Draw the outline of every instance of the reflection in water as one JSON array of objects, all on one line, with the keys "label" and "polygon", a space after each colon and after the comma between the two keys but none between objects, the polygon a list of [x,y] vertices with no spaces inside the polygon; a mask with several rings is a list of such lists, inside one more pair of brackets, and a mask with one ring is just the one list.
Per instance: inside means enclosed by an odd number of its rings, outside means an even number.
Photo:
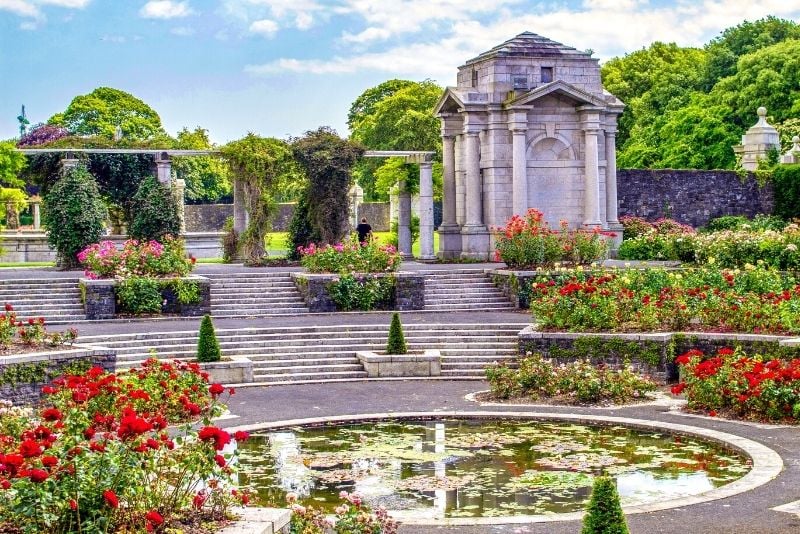
[{"label": "reflection in water", "polygon": [[616,477],[624,504],[645,503],[701,493],[741,477],[750,467],[735,453],[709,443],[652,432],[642,432],[620,427],[594,427],[570,424],[505,421],[391,422],[301,429],[263,434],[241,445],[242,482],[252,487],[260,503],[282,506],[286,492],[294,491],[304,500],[329,511],[338,504],[340,490],[359,492],[368,504],[386,506],[397,517],[465,517],[572,512],[583,509],[590,495],[593,476],[605,471]]}]

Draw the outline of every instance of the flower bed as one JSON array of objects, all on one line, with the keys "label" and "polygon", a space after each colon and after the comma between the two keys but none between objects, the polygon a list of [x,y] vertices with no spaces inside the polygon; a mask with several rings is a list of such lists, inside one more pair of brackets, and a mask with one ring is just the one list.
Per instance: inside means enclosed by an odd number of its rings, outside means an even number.
[{"label": "flower bed", "polygon": [[504,262],[512,269],[523,269],[551,265],[560,262],[578,265],[591,263],[604,257],[608,254],[609,245],[606,238],[614,235],[598,231],[568,230],[567,223],[563,222],[559,230],[552,230],[544,220],[542,212],[531,208],[524,217],[516,215],[511,218],[504,228],[495,229],[496,245],[495,260]]},{"label": "flower bed", "polygon": [[497,399],[520,399],[532,401],[544,400],[558,404],[622,404],[645,399],[647,394],[657,389],[656,383],[649,378],[637,373],[627,366],[617,369],[613,369],[604,365],[596,365],[587,360],[582,360],[559,364],[544,358],[539,354],[529,353],[519,360],[517,369],[511,368],[504,364],[487,368],[485,372],[490,385],[491,397]]},{"label": "flower bed", "polygon": [[707,356],[699,350],[691,350],[679,356],[676,360],[681,368],[681,382],[672,388],[673,394],[685,394],[689,409],[703,411],[713,416],[720,414],[749,419],[797,423],[800,419],[800,359],[785,360],[764,358],[757,354],[751,357],[738,350],[723,347],[713,356]]},{"label": "flower bed", "polygon": [[783,270],[800,270],[800,226],[791,223],[779,231],[768,226],[761,229],[743,226],[734,229],[717,231],[708,233],[696,233],[691,228],[672,222],[655,223],[646,230],[640,230],[641,225],[650,223],[636,221],[633,225],[630,220],[625,221],[626,227],[626,237],[617,253],[620,259],[641,260],[675,260],[703,265],[711,264],[724,268],[742,268],[761,264]]},{"label": "flower bed", "polygon": [[539,327],[546,330],[591,331],[682,331],[687,330],[785,334],[800,332],[800,286],[793,276],[762,268],[754,268],[743,271],[722,271],[711,269],[688,269],[677,271],[658,269],[611,271],[589,273],[576,270],[539,278],[531,287],[530,308]]},{"label": "flower bed", "polygon": [[326,312],[360,310],[365,311],[378,309],[387,310],[418,310],[424,308],[424,294],[425,282],[424,275],[413,273],[339,274],[291,273],[292,278],[310,311],[315,312]]},{"label": "flower bed", "polygon": [[395,534],[399,524],[389,517],[385,508],[379,507],[374,511],[364,503],[359,494],[342,491],[339,498],[343,501],[335,510],[335,517],[329,518],[321,511],[311,506],[302,506],[296,502],[297,496],[293,492],[287,495],[292,515],[288,532],[295,534]]},{"label": "flower bed", "polygon": [[138,315],[145,314],[172,314],[195,317],[210,313],[210,279],[195,275],[185,277],[161,279],[156,278],[134,277],[121,280],[111,279],[82,279],[80,282],[86,318],[91,320],[111,319],[120,314]]},{"label": "flower bed", "polygon": [[183,240],[166,235],[162,242],[150,241],[127,240],[119,250],[112,241],[103,241],[89,246],[78,254],[78,260],[85,268],[85,276],[89,279],[143,277],[183,277],[190,273],[195,263],[195,258],[186,256]]},{"label": "flower bed", "polygon": [[[245,432],[232,436],[225,431],[210,425],[210,417],[221,413],[222,407],[217,398],[226,391],[218,384],[208,384],[207,376],[195,364],[171,363],[149,360],[141,368],[114,375],[96,367],[83,374],[64,376],[42,389],[47,396],[43,407],[32,411],[6,410],[0,414],[0,530],[12,532],[127,532],[160,531],[189,514],[203,511],[212,517],[223,518],[229,506],[236,502],[246,503],[248,497],[232,488],[232,459],[236,452],[225,446],[234,440],[247,439]],[[204,426],[198,431],[192,430],[192,424],[201,419]],[[182,425],[172,433],[165,431],[170,424]]]},{"label": "flower bed", "polygon": [[334,245],[317,246],[313,243],[306,247],[299,247],[298,250],[301,256],[301,264],[311,273],[373,273],[394,272],[400,267],[401,259],[395,247],[388,245],[378,245],[375,241],[364,244],[359,243],[356,237],[348,241]]}]

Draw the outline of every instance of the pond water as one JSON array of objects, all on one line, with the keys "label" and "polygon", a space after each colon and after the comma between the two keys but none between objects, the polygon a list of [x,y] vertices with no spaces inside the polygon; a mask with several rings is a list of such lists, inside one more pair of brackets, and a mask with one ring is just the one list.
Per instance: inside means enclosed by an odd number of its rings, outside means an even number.
[{"label": "pond water", "polygon": [[330,511],[340,502],[339,491],[358,491],[371,506],[383,505],[398,518],[484,517],[572,512],[582,510],[588,502],[593,476],[605,472],[615,477],[623,504],[648,503],[701,493],[740,478],[750,469],[749,461],[737,453],[699,439],[617,426],[590,426],[565,423],[499,420],[493,421],[447,420],[439,421],[398,421],[291,429],[254,435],[240,446],[241,482],[252,489],[258,504],[284,506],[287,492],[297,492],[300,501]]}]

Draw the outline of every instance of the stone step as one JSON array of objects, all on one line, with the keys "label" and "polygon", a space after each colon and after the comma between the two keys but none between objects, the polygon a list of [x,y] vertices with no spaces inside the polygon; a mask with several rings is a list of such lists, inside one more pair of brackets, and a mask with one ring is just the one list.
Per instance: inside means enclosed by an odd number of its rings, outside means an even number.
[{"label": "stone step", "polygon": [[450,377],[462,379],[479,380],[486,380],[485,374],[481,374],[473,372],[467,372],[460,370],[441,369],[441,377]]},{"label": "stone step", "polygon": [[81,304],[80,294],[76,294],[75,296],[59,294],[42,295],[41,297],[35,297],[27,294],[19,295],[18,293],[16,297],[8,298],[4,298],[0,295],[0,300],[15,305],[35,305],[45,302],[49,304]]},{"label": "stone step", "polygon": [[506,311],[516,309],[509,303],[505,301],[502,305],[498,304],[493,304],[485,305],[479,304],[471,305],[463,303],[450,303],[446,304],[426,303],[424,309],[428,311]]},{"label": "stone step", "polygon": [[340,365],[356,365],[362,367],[359,361],[353,353],[351,356],[314,358],[310,357],[293,357],[293,354],[279,359],[259,360],[254,360],[254,368],[262,369],[271,368],[323,366]]},{"label": "stone step", "polygon": [[257,310],[237,312],[229,311],[219,311],[215,312],[212,310],[212,316],[216,318],[253,318],[279,316],[291,316],[310,313],[308,309],[302,308],[304,309],[291,309],[271,311],[267,311]]},{"label": "stone step", "polygon": [[443,304],[460,302],[462,303],[473,304],[499,302],[510,303],[506,298],[501,295],[483,294],[470,294],[463,296],[455,295],[451,296],[426,299],[425,303],[430,303],[435,304],[439,303]]},{"label": "stone step", "polygon": [[240,282],[212,282],[211,285],[212,290],[217,291],[233,291],[252,290],[261,288],[280,289],[285,289],[294,290],[296,286],[290,281],[277,281],[271,282],[259,281],[255,281],[252,283]]},{"label": "stone step", "polygon": [[254,369],[254,379],[257,383],[268,379],[272,382],[278,383],[311,380],[326,381],[330,379],[341,379],[345,378],[354,379],[366,379],[368,374],[364,371],[339,371],[308,373],[295,373],[278,375],[267,372],[256,372]]},{"label": "stone step", "polygon": [[313,367],[313,369],[309,366],[301,366],[291,365],[290,361],[286,361],[287,366],[254,366],[253,371],[254,376],[266,374],[273,375],[293,375],[309,373],[323,373],[325,374],[343,372],[364,372],[364,368],[356,359],[356,363],[340,364],[324,364]]},{"label": "stone step", "polygon": [[[213,303],[218,307],[230,307],[234,305],[260,304],[303,303],[303,300],[298,295],[292,294],[279,295],[271,294],[267,296],[263,295],[257,296],[248,296],[236,295],[231,298],[227,299],[223,302]],[[213,296],[211,300],[215,300]]]},{"label": "stone step", "polygon": [[289,315],[299,313],[308,312],[307,308],[297,303],[274,303],[261,306],[255,305],[234,305],[230,306],[224,305],[211,305],[212,315],[218,316],[231,315],[240,315],[244,316],[251,315]]}]

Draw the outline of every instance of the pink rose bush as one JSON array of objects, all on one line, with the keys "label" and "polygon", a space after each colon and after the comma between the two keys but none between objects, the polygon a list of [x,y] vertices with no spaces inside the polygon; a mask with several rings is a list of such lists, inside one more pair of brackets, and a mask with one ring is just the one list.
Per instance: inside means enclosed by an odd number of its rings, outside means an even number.
[{"label": "pink rose bush", "polygon": [[319,246],[313,243],[306,247],[297,247],[301,257],[301,264],[311,273],[364,273],[395,272],[400,266],[400,256],[396,248],[391,245],[382,245],[372,242],[362,245],[355,238],[345,242],[332,245]]},{"label": "pink rose bush", "polygon": [[195,259],[186,256],[183,240],[167,235],[162,242],[152,241],[127,240],[119,250],[112,241],[104,241],[88,246],[77,255],[79,261],[85,268],[85,276],[90,279],[109,278],[127,278],[133,276],[160,277],[181,277],[191,272]]}]

